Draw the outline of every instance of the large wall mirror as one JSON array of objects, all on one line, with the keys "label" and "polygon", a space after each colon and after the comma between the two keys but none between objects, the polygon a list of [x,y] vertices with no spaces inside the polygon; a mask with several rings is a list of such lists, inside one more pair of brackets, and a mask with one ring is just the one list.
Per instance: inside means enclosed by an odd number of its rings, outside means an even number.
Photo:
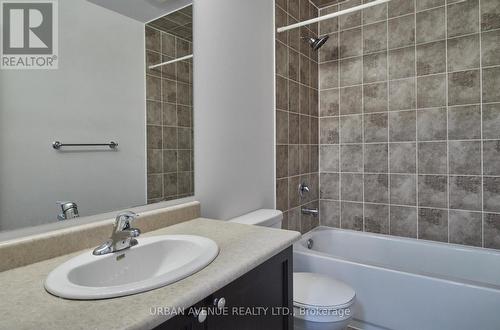
[{"label": "large wall mirror", "polygon": [[0,232],[52,223],[73,218],[77,212],[80,217],[191,196],[194,190],[193,159],[193,124],[192,7],[188,1],[173,0],[167,1],[133,0],[113,1],[91,0],[52,1],[56,7],[57,68],[1,68],[0,73]]}]

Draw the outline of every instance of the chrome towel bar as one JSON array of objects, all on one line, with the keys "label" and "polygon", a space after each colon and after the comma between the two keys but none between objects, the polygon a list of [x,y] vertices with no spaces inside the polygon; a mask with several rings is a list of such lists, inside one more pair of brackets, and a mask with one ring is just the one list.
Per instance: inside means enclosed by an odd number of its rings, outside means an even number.
[{"label": "chrome towel bar", "polygon": [[118,143],[112,141],[108,143],[100,144],[64,144],[59,141],[55,141],[52,143],[52,147],[57,150],[59,150],[63,147],[89,147],[106,146],[112,149],[116,149],[118,147]]}]

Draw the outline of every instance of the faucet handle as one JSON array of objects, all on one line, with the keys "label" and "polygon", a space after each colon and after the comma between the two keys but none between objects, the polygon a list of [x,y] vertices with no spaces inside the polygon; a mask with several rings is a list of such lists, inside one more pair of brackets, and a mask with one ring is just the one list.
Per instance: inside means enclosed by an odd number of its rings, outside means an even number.
[{"label": "faucet handle", "polygon": [[139,215],[134,212],[130,211],[125,211],[118,214],[115,220],[115,226],[116,230],[121,230],[130,229],[130,222],[138,217]]},{"label": "faucet handle", "polygon": [[304,197],[305,193],[309,193],[310,190],[308,186],[305,182],[304,182],[300,184],[298,188],[299,193],[300,197]]},{"label": "faucet handle", "polygon": [[127,249],[138,244],[138,239],[134,239],[142,233],[139,229],[135,228],[131,228],[130,224],[132,220],[136,219],[139,215],[131,211],[127,211],[123,212],[120,212],[116,217],[111,236],[111,238],[101,245],[94,250],[93,255],[101,255],[115,252]]},{"label": "faucet handle", "polygon": [[61,209],[61,213],[57,215],[58,220],[63,221],[61,220],[66,220],[74,218],[79,217],[78,208],[76,203],[71,201],[57,201],[56,203]]}]

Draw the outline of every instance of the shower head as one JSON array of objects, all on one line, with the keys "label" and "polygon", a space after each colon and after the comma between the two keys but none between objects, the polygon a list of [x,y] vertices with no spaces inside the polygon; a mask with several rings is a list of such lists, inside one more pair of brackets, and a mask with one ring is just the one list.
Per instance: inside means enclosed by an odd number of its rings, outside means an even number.
[{"label": "shower head", "polygon": [[316,51],[322,47],[326,42],[329,38],[329,37],[330,36],[326,35],[322,37],[315,37],[317,38],[311,37],[303,37],[309,44],[314,51]]}]

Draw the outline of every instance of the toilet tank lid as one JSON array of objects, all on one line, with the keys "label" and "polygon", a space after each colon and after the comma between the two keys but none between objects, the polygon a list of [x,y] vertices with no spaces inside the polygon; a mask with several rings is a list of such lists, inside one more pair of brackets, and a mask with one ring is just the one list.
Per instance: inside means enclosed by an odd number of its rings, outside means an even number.
[{"label": "toilet tank lid", "polygon": [[293,285],[294,305],[304,307],[308,307],[318,309],[327,309],[344,308],[352,305],[355,295],[355,291],[348,285],[343,282],[334,279],[328,276],[322,274],[306,272],[294,272],[293,277]]},{"label": "toilet tank lid", "polygon": [[231,222],[253,225],[266,226],[271,226],[281,221],[282,221],[283,217],[282,212],[278,210],[270,209],[261,209],[254,211],[238,217],[228,220]]}]

